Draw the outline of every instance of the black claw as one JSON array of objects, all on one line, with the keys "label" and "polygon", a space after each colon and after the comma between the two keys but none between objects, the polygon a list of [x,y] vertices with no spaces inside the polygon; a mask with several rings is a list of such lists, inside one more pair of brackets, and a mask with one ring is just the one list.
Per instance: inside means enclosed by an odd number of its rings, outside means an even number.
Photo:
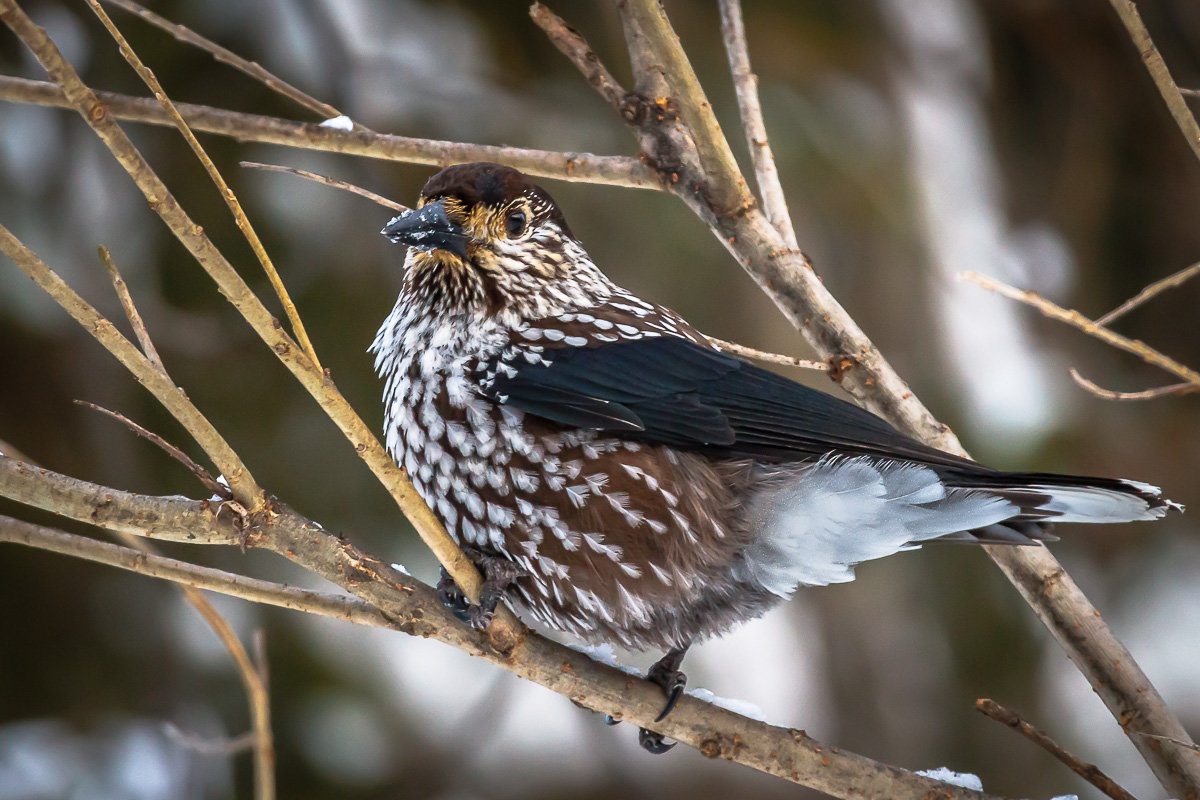
[{"label": "black claw", "polygon": [[674,709],[683,693],[686,685],[686,676],[681,672],[676,672],[677,679],[671,684],[669,689],[664,689],[667,696],[667,700],[663,709],[655,719],[655,722],[659,722],[666,718],[670,712]]},{"label": "black claw", "polygon": [[662,721],[675,707],[683,693],[686,685],[686,675],[678,669],[687,651],[687,646],[680,648],[672,649],[661,659],[651,666],[647,674],[647,680],[659,686],[663,691],[667,699],[664,708],[656,718],[656,722]]},{"label": "black claw", "polygon": [[677,742],[666,742],[665,737],[662,735],[644,728],[640,728],[638,737],[640,746],[649,753],[656,755],[660,755],[665,753],[674,748]]},{"label": "black claw", "polygon": [[465,623],[471,622],[468,615],[470,605],[453,579],[443,568],[436,588],[438,599],[461,621]]}]

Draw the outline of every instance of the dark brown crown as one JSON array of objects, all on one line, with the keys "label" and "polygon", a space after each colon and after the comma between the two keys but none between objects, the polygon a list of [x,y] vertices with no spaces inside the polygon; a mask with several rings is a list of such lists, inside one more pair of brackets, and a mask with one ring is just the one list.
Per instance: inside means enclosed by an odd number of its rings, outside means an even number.
[{"label": "dark brown crown", "polygon": [[566,235],[573,237],[561,212],[552,197],[541,187],[531,182],[527,176],[513,168],[489,162],[475,162],[447,167],[431,177],[420,192],[425,201],[448,198],[457,199],[469,208],[479,204],[496,208],[523,197],[529,200],[537,218],[555,222]]}]

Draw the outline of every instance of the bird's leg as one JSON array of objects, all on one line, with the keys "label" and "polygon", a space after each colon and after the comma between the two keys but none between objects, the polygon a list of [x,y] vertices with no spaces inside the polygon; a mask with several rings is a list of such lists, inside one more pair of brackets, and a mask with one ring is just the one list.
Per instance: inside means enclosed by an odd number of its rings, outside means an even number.
[{"label": "bird's leg", "polygon": [[[679,668],[690,644],[679,648],[673,648],[648,669],[647,680],[660,686],[667,698],[663,709],[656,718],[655,722],[661,721],[673,710],[682,694],[686,683],[686,675]],[[642,748],[653,754],[662,754],[674,747],[675,743],[666,744],[664,735],[642,728],[639,731],[639,743]]]},{"label": "bird's leg", "polygon": [[485,580],[480,592],[479,604],[471,605],[454,580],[443,567],[437,589],[438,598],[445,605],[461,620],[480,630],[489,627],[499,601],[514,580],[527,574],[525,570],[507,559],[489,554],[470,546],[463,546],[463,553],[484,572]]}]

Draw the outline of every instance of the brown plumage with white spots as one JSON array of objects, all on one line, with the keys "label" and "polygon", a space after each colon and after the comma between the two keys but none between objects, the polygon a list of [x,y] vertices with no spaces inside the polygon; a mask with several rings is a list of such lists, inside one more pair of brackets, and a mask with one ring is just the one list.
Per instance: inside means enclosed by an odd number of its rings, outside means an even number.
[{"label": "brown plumage with white spots", "polygon": [[[1051,522],[1112,522],[1161,517],[1172,506],[1155,487],[1132,481],[999,471],[919,444],[864,410],[719,352],[678,314],[638,298],[610,281],[592,262],[549,195],[516,170],[493,164],[466,164],[443,169],[425,185],[418,208],[392,219],[382,233],[409,247],[402,292],[372,346],[385,391],[386,446],[448,530],[479,563],[487,578],[481,606],[467,608],[446,580],[442,594],[478,627],[488,624],[498,598],[556,628],[589,640],[668,652],[649,674],[668,694],[666,715],[684,686],[678,666],[689,644],[759,615],[800,586],[852,580],[854,565],[937,539],[1024,545],[1050,539]],[[643,731],[642,744],[655,753],[667,749],[660,737]]]}]

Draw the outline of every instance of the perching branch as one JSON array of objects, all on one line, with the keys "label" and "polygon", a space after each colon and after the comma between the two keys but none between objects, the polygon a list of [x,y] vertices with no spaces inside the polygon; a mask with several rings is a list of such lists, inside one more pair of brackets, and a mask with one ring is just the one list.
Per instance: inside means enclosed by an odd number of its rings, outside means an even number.
[{"label": "perching branch", "polygon": [[[662,706],[660,688],[530,632],[508,655],[491,647],[485,637],[455,619],[429,587],[391,569],[284,506],[252,519],[244,545],[280,553],[367,601],[370,606],[186,564],[0,517],[0,542],[14,542],[89,558],[169,580],[179,580],[249,599],[387,627],[449,644],[563,695],[580,705],[660,732],[697,749],[707,757],[728,759],[841,798],[919,798],[932,794],[950,800],[987,800],[993,796],[952,786],[933,779],[826,746],[799,730],[771,726],[685,695],[671,715],[659,723],[653,722]],[[41,470],[41,484],[54,486],[54,499],[36,492],[21,492],[22,484],[7,478],[30,470],[25,466],[0,457],[0,494],[14,499],[88,522],[87,499],[110,489]],[[196,543],[217,543],[224,537],[210,514],[203,513],[193,501],[125,494],[112,502],[129,515],[152,511],[192,522]],[[60,497],[77,498],[71,502],[59,504]],[[108,529],[109,519],[96,523]]]}]

